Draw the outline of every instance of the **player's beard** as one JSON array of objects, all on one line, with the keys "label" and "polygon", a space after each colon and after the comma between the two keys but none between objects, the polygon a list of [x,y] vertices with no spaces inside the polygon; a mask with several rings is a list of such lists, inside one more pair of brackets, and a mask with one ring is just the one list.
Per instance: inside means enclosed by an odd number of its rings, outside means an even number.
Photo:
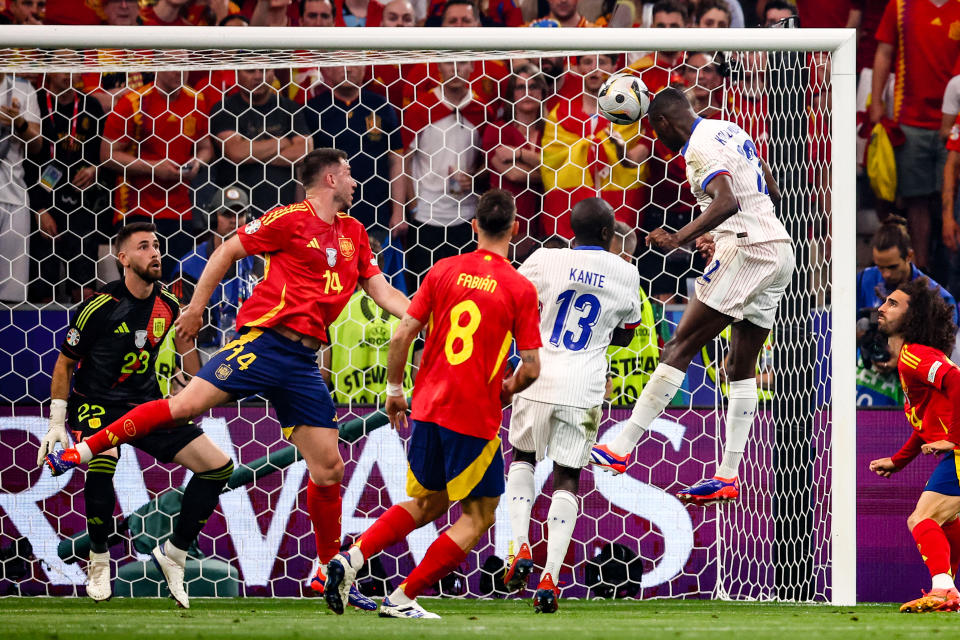
[{"label": "player's beard", "polygon": [[144,281],[151,284],[160,280],[162,276],[161,267],[148,266],[143,268],[132,264],[130,267],[135,274]]}]

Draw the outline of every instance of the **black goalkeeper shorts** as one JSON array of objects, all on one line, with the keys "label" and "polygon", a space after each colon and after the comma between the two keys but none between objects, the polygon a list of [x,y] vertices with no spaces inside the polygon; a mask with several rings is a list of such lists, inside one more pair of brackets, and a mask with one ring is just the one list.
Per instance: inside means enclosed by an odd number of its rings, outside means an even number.
[{"label": "black goalkeeper shorts", "polygon": [[[67,423],[75,442],[79,442],[114,422],[130,410],[131,406],[124,406],[90,403],[86,399],[72,396],[68,402]],[[204,433],[192,420],[188,424],[168,429],[159,429],[129,443],[163,463],[172,462],[175,456],[192,441]]]}]

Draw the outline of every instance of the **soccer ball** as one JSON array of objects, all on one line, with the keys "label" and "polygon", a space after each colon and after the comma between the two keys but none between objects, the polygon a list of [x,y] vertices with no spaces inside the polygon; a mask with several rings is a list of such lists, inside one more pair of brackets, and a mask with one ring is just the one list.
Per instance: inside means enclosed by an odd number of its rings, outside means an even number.
[{"label": "soccer ball", "polygon": [[606,80],[600,89],[598,96],[598,104],[601,114],[613,123],[624,125],[633,124],[646,114],[649,107],[651,96],[645,84],[637,76],[626,73],[615,73]]}]

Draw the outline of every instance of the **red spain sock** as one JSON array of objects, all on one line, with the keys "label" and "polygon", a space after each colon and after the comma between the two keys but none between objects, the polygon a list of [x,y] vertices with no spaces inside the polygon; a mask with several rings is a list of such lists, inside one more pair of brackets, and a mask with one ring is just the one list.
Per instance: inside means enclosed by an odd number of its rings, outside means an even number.
[{"label": "red spain sock", "polygon": [[159,428],[174,426],[168,400],[163,399],[149,402],[138,406],[125,414],[117,420],[83,441],[90,449],[94,456],[119,445],[142,437]]},{"label": "red spain sock", "polygon": [[933,520],[928,518],[920,522],[913,528],[912,533],[925,564],[932,576],[944,573],[950,573],[951,567],[951,547],[943,529]]},{"label": "red spain sock", "polygon": [[417,528],[416,522],[412,515],[406,509],[399,505],[394,505],[379,517],[360,537],[355,544],[363,555],[364,559],[368,559],[392,545],[406,538],[408,534]]},{"label": "red spain sock", "polygon": [[342,500],[340,492],[341,488],[339,483],[323,486],[315,484],[312,479],[308,479],[307,492],[307,510],[313,524],[316,542],[316,550],[318,559],[323,565],[327,564],[340,549],[341,540]]},{"label": "red spain sock", "polygon": [[942,525],[941,527],[950,545],[950,557],[951,575],[956,576],[960,566],[960,519],[954,517],[954,519]]},{"label": "red spain sock", "polygon": [[428,549],[423,559],[400,586],[406,596],[413,599],[455,569],[466,558],[467,552],[462,550],[445,532],[436,539]]}]

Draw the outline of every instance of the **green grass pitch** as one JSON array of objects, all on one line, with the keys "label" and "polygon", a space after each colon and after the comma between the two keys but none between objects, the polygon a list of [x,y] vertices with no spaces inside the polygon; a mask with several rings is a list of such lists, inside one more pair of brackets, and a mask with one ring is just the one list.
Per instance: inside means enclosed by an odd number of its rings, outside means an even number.
[{"label": "green grass pitch", "polygon": [[805,640],[860,637],[913,638],[932,633],[944,638],[960,635],[960,616],[949,613],[914,615],[899,614],[897,604],[875,604],[844,608],[825,605],[797,605],[686,601],[593,601],[561,600],[560,612],[552,615],[534,615],[530,600],[422,600],[424,607],[443,616],[442,620],[385,620],[372,613],[349,610],[341,617],[327,612],[321,599],[194,599],[190,610],[177,610],[172,601],[157,599],[115,599],[98,605],[81,598],[0,598],[0,638],[73,640],[192,639],[225,639],[316,640],[331,638],[348,640],[426,638],[515,638],[519,640],[571,638],[617,640],[643,640],[657,638],[682,638],[747,640],[801,638]]}]

